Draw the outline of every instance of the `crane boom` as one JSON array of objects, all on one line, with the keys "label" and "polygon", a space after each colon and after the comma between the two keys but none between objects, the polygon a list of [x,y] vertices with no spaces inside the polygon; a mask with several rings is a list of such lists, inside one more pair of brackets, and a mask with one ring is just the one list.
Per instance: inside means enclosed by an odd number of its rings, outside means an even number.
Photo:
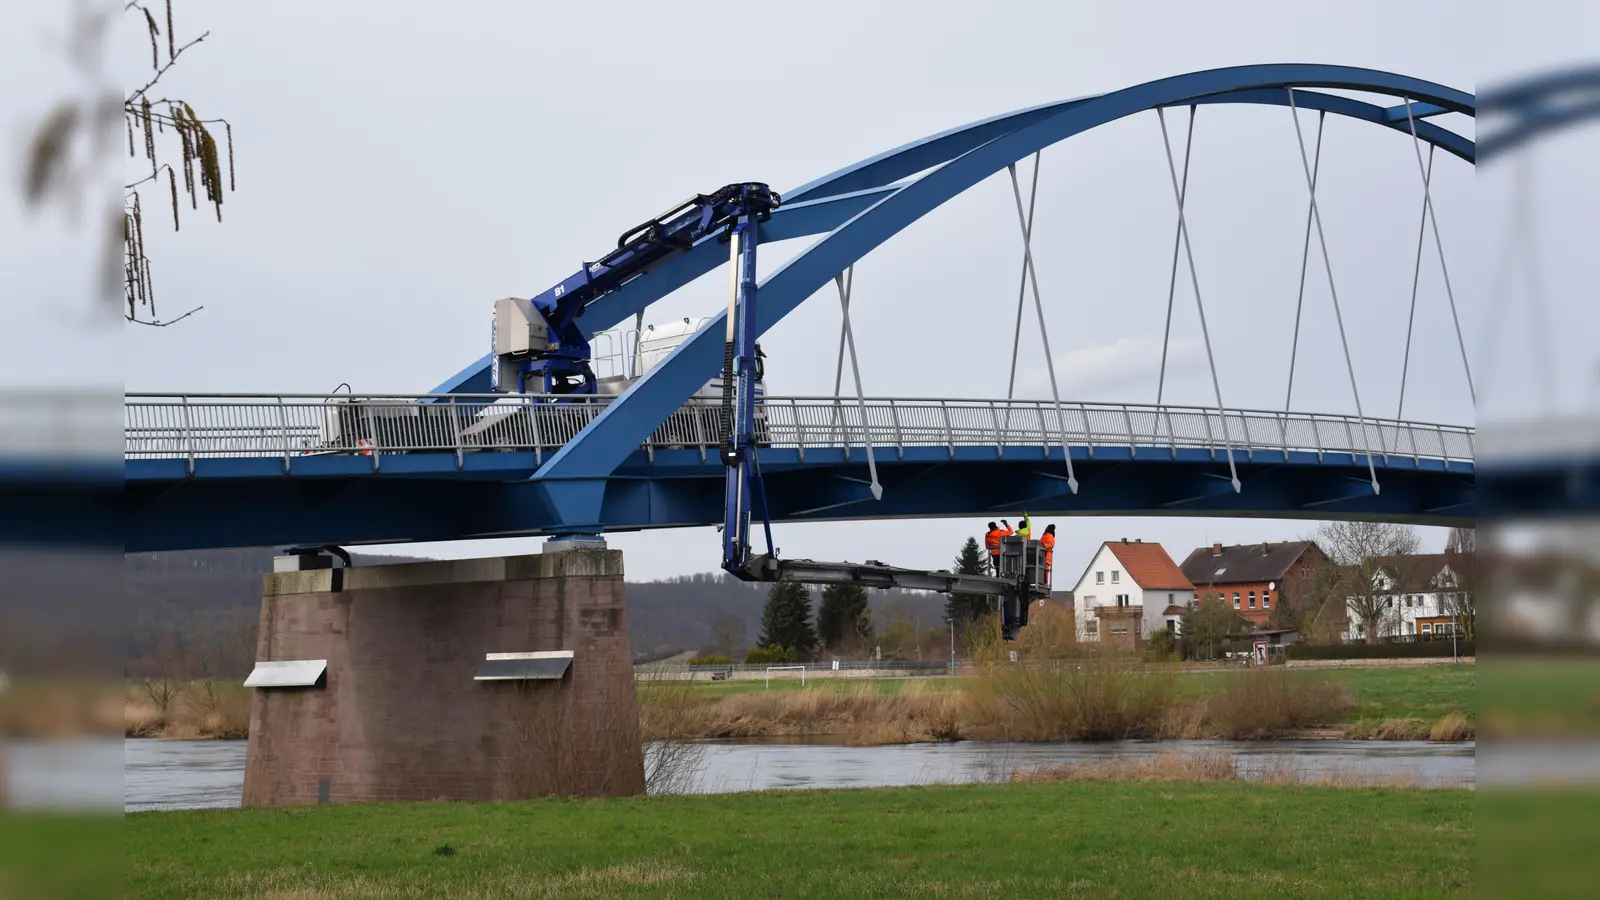
[{"label": "crane boom", "polygon": [[[735,183],[708,194],[697,195],[621,234],[614,250],[531,299],[517,301],[504,311],[498,303],[490,344],[497,360],[490,368],[491,390],[526,393],[530,379],[539,381],[535,391],[551,394],[594,394],[596,378],[590,365],[591,347],[577,320],[591,302],[617,289],[667,259],[690,248],[704,238],[732,228],[740,217],[748,214],[757,222],[766,220],[782,199],[763,183]],[[519,333],[526,326],[528,335]]]}]

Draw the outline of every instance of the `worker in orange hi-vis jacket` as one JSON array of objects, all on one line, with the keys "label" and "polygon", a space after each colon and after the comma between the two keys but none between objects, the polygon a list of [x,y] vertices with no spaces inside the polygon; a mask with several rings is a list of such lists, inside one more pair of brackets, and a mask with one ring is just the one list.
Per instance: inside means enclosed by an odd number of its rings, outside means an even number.
[{"label": "worker in orange hi-vis jacket", "polygon": [[1056,542],[1055,524],[1050,524],[1040,538],[1040,545],[1044,552],[1045,585],[1050,586],[1053,567],[1053,552]]},{"label": "worker in orange hi-vis jacket", "polygon": [[1001,549],[1001,541],[1004,533],[995,522],[990,522],[984,537],[984,546],[987,551],[992,573],[998,576],[999,570],[999,560]]}]

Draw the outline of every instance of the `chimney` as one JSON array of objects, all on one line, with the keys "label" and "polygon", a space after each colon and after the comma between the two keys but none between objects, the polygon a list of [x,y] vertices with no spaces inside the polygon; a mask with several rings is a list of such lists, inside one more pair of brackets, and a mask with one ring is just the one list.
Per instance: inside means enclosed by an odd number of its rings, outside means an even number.
[{"label": "chimney", "polygon": [[1212,550],[1213,556],[1220,556],[1222,552],[1222,546],[1219,542],[1213,544]]},{"label": "chimney", "polygon": [[1142,543],[1142,536],[1141,538],[1137,538],[1135,539],[1135,543]]},{"label": "chimney", "polygon": [[1261,550],[1263,555],[1265,556],[1269,554],[1269,545],[1266,541],[1261,544]]},{"label": "chimney", "polygon": [[1124,537],[1120,539],[1120,542],[1124,544],[1128,543],[1128,538]]}]

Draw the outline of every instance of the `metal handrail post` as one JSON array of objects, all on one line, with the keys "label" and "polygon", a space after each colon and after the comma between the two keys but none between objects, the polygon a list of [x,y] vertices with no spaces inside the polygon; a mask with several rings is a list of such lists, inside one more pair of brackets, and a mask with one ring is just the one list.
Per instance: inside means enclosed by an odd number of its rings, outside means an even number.
[{"label": "metal handrail post", "polygon": [[893,427],[897,449],[897,455],[899,459],[904,460],[904,449],[905,451],[903,436],[898,413],[898,407],[895,400],[891,399],[887,401]]},{"label": "metal handrail post", "polygon": [[950,459],[955,458],[954,449],[953,428],[948,408],[946,401],[941,399],[940,404],[947,432],[947,446]]},{"label": "metal handrail post", "polygon": [[450,401],[450,429],[454,444],[458,471],[464,469],[464,454],[461,439],[461,432],[459,414],[456,400],[453,396]]},{"label": "metal handrail post", "polygon": [[796,440],[798,451],[798,457],[799,461],[803,462],[805,458],[805,449],[803,425],[796,398],[789,398],[790,405],[794,421],[796,432]]},{"label": "metal handrail post", "polygon": [[368,430],[371,435],[373,470],[376,474],[380,468],[380,446],[375,421],[373,417],[371,404],[367,404],[364,408],[363,413],[366,418]]},{"label": "metal handrail post", "polygon": [[187,450],[187,467],[188,475],[192,477],[195,473],[195,452],[193,439],[191,414],[188,395],[181,395],[181,399],[184,427],[184,437],[183,442]]},{"label": "metal handrail post", "polygon": [[540,410],[542,405],[524,397],[524,407],[531,424],[532,436],[536,457],[536,465],[542,467],[543,434],[540,425]]},{"label": "metal handrail post", "polygon": [[282,440],[283,462],[284,475],[289,474],[291,466],[287,420],[286,411],[283,398],[280,396],[276,398],[279,417],[280,432]]},{"label": "metal handrail post", "polygon": [[993,401],[990,401],[989,406],[991,413],[991,418],[994,425],[997,455],[997,459],[1003,458],[1003,451],[1004,443],[1001,434],[1000,422],[996,408]]}]

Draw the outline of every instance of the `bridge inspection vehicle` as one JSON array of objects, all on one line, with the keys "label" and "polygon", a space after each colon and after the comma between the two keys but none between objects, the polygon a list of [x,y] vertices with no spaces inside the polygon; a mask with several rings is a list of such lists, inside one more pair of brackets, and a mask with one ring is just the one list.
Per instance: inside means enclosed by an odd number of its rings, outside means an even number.
[{"label": "bridge inspection vehicle", "polygon": [[[495,303],[490,374],[491,390],[526,394],[531,383],[553,402],[571,402],[587,396],[618,393],[644,368],[643,331],[636,332],[634,374],[603,380],[595,375],[592,344],[577,323],[588,305],[671,258],[707,240],[728,244],[732,273],[721,375],[689,402],[713,402],[711,391],[720,391],[717,441],[725,473],[721,568],[745,581],[841,584],[987,596],[1002,614],[1002,635],[1010,641],[1026,623],[1031,599],[1049,594],[1039,543],[1014,537],[1003,546],[1001,575],[988,576],[895,567],[876,560],[859,563],[780,558],[774,546],[757,450],[765,441],[760,405],[764,369],[755,326],[758,229],[782,201],[766,184],[745,181],[697,196],[622,234],[615,250],[531,299],[506,298]],[[766,552],[754,552],[751,521],[759,504]]]}]

